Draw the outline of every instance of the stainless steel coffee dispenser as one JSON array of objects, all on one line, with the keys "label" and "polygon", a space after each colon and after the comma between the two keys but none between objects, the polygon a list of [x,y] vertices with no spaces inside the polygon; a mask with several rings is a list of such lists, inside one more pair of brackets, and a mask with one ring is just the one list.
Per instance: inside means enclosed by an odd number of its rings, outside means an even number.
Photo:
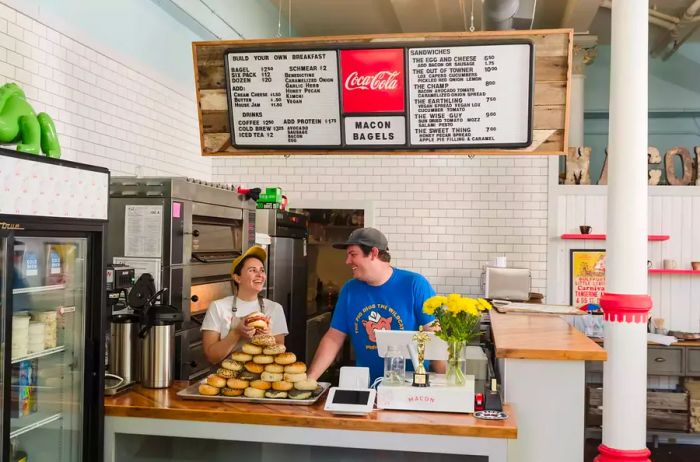
[{"label": "stainless steel coffee dispenser", "polygon": [[175,364],[175,322],[182,322],[182,313],[174,307],[166,305],[153,305],[146,310],[143,318],[144,324],[139,334],[141,345],[141,362],[140,373],[142,386],[148,388],[167,388],[172,384]]},{"label": "stainless steel coffee dispenser", "polygon": [[138,334],[140,327],[140,321],[138,316],[134,314],[116,314],[111,316],[110,321],[110,334],[108,366],[108,372],[122,378],[126,384],[138,381]]}]

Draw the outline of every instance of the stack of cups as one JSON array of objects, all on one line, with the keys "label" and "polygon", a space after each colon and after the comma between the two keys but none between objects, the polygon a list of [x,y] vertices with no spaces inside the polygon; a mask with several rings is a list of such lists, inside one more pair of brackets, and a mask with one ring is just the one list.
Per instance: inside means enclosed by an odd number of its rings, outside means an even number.
[{"label": "stack of cups", "polygon": [[14,315],[12,321],[12,347],[11,354],[12,358],[24,356],[28,355],[29,327],[30,320],[29,316],[23,315]]},{"label": "stack of cups", "polygon": [[56,348],[57,344],[57,312],[53,309],[52,311],[40,312],[32,312],[31,316],[33,321],[37,321],[42,323],[45,325],[44,336],[44,349]]},{"label": "stack of cups", "polygon": [[28,330],[29,335],[28,346],[28,353],[36,353],[44,350],[44,341],[45,327],[44,323],[40,322],[30,322]]}]

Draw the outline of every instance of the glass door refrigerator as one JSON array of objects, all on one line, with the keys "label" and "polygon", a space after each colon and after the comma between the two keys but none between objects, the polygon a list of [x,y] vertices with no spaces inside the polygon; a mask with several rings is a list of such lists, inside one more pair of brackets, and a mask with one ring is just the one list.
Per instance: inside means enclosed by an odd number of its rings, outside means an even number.
[{"label": "glass door refrigerator", "polygon": [[106,169],[0,149],[0,383],[2,387],[0,428],[2,461],[51,462],[89,462],[102,460],[103,422],[105,294],[104,289],[104,262],[107,216],[109,173]]}]

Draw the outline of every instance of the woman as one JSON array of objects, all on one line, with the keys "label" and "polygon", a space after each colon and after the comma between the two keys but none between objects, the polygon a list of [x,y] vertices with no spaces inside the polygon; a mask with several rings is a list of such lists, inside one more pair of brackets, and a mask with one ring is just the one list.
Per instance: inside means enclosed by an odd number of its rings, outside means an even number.
[{"label": "woman", "polygon": [[225,359],[231,352],[240,350],[243,344],[248,343],[256,333],[255,328],[245,326],[245,318],[252,314],[261,312],[268,317],[268,328],[257,332],[274,335],[277,344],[284,344],[284,336],[288,334],[286,319],[281,305],[259,295],[265,286],[266,278],[264,263],[267,254],[262,247],[253,246],[232,262],[232,278],[235,288],[233,296],[213,301],[209,306],[202,325],[204,353],[210,362],[216,364]]}]

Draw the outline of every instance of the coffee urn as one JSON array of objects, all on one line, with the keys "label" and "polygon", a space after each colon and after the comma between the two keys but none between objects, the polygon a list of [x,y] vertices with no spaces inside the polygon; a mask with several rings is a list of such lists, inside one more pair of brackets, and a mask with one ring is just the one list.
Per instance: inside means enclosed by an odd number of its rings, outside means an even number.
[{"label": "coffee urn", "polygon": [[167,388],[172,384],[175,364],[175,323],[183,320],[182,312],[171,306],[165,305],[153,305],[145,312],[143,321],[144,325],[139,334],[141,345],[141,358],[140,377],[142,386],[148,388]]},{"label": "coffee urn", "polygon": [[126,384],[138,381],[137,369],[138,349],[138,334],[140,326],[139,316],[132,314],[116,314],[111,316],[110,321],[110,341],[108,365],[108,372],[122,378]]}]

